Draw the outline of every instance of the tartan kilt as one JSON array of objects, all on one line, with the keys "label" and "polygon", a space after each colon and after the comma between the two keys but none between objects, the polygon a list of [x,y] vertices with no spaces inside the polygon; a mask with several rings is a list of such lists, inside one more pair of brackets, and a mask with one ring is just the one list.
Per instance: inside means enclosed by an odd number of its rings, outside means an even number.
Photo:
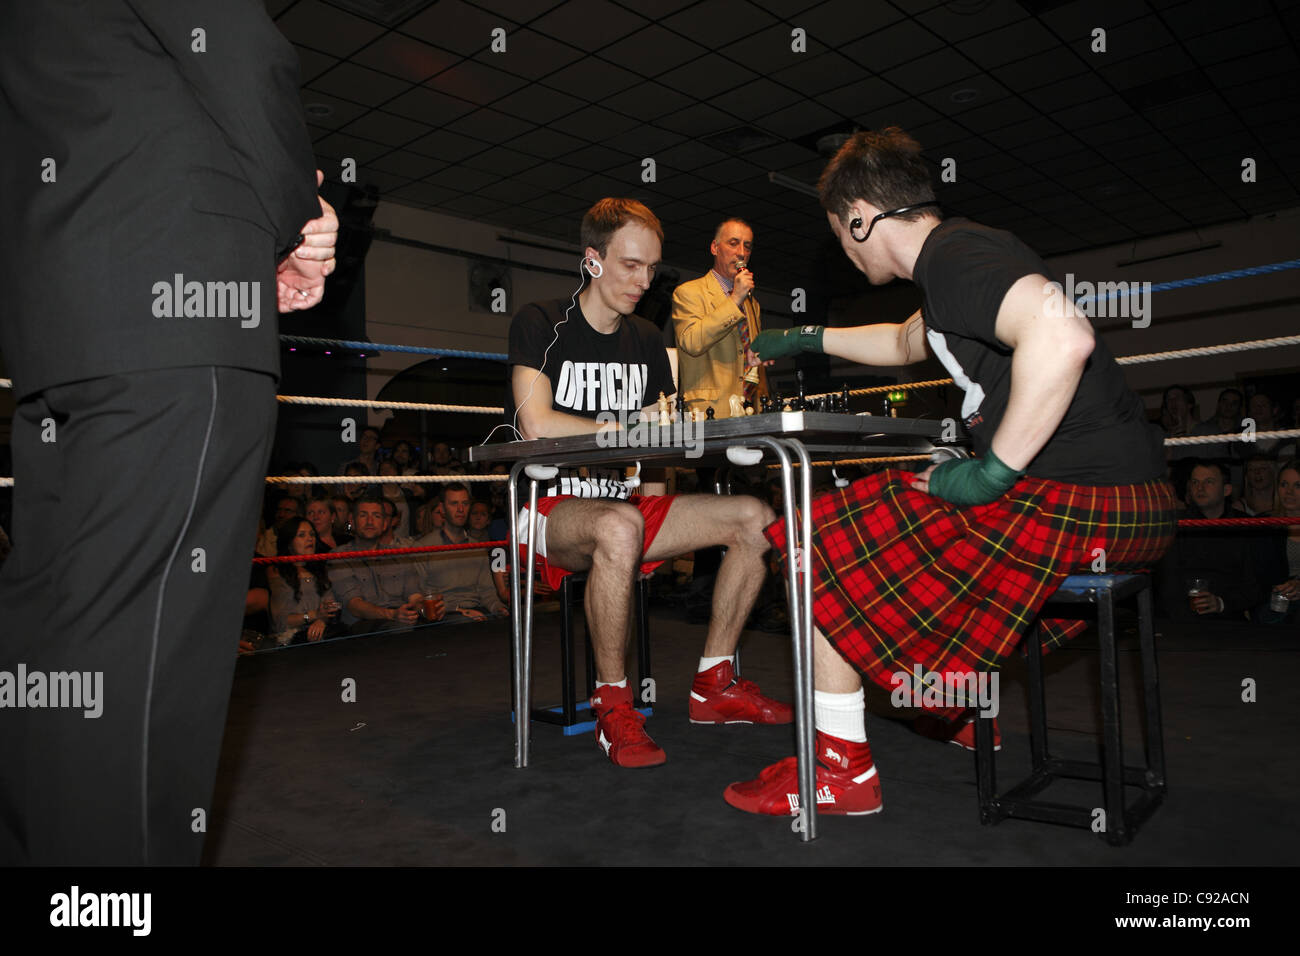
[{"label": "tartan kilt", "polygon": [[[889,469],[812,500],[814,621],[841,655],[868,679],[889,691],[898,685],[897,672],[965,673],[997,669],[1018,645],[1046,601],[1071,572],[1091,570],[1097,548],[1104,548],[1106,572],[1146,570],[1166,552],[1176,533],[1175,495],[1164,479],[1123,486],[1082,486],[1029,477],[1021,478],[1009,493],[989,504],[962,508],[908,486],[913,473]],[[1050,651],[1086,628],[1084,621],[1045,620],[1043,648]],[[765,531],[785,562],[785,521],[781,518]],[[931,708],[934,715],[956,718],[961,708]]]}]

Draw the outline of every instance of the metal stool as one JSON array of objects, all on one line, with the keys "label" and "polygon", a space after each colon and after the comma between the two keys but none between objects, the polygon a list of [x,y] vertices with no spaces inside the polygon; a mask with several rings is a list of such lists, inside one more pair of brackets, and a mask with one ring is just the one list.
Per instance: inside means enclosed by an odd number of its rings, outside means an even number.
[{"label": "metal stool", "polygon": [[[588,700],[595,687],[596,679],[593,649],[584,617],[584,636],[586,667],[586,690],[581,701],[577,699],[574,673],[573,648],[573,605],[583,600],[587,577],[585,571],[564,576],[559,593],[561,609],[560,649],[561,655],[561,702],[558,706],[533,708],[532,720],[560,726],[564,735],[575,735],[592,730],[596,721],[590,718],[590,705]],[[648,615],[648,581],[638,578],[634,590],[638,669],[638,679],[633,691],[638,699],[650,674],[650,657]],[[650,716],[653,712],[651,705],[637,708],[640,713]]]},{"label": "metal stool", "polygon": [[[1051,757],[1048,751],[1040,624],[1027,635],[1025,643],[1028,671],[1032,772],[1029,777],[999,796],[996,784],[991,720],[975,718],[976,770],[981,822],[987,825],[1008,818],[1027,819],[1092,829],[1097,808],[1067,805],[1032,799],[1058,778],[1102,782],[1106,842],[1116,846],[1129,843],[1139,826],[1162,801],[1166,788],[1161,719],[1149,575],[1139,574],[1070,575],[1048,602],[1042,617],[1089,617],[1094,609],[1099,630],[1102,725],[1101,764]],[[1141,653],[1143,704],[1146,718],[1145,754],[1147,766],[1136,768],[1123,766],[1114,612],[1115,602],[1137,596]],[[1124,786],[1135,787],[1141,791],[1131,804],[1125,804]]]}]

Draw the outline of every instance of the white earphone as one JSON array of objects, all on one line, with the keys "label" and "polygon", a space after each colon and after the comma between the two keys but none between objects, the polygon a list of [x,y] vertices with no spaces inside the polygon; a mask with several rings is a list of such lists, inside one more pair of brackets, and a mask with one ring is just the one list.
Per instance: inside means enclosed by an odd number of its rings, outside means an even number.
[{"label": "white earphone", "polygon": [[588,257],[583,260],[583,267],[593,279],[598,278],[603,274],[603,267],[601,263],[592,258]]},{"label": "white earphone", "polygon": [[627,488],[632,489],[640,488],[641,482],[640,476],[641,468],[641,462],[637,461],[633,475],[627,478],[624,483]]}]

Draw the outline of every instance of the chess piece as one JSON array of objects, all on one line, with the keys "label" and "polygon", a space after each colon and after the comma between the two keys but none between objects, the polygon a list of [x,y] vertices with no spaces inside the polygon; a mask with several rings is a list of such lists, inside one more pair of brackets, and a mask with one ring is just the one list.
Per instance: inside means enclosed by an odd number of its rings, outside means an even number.
[{"label": "chess piece", "polygon": [[677,395],[675,407],[675,414],[672,420],[675,422],[684,422],[688,420],[686,413],[686,409],[683,396],[679,390]]},{"label": "chess piece", "polygon": [[671,416],[669,400],[661,390],[658,400],[658,413],[660,426],[667,426],[671,424]]},{"label": "chess piece", "polygon": [[729,399],[729,408],[731,417],[743,417],[744,411],[740,395],[732,394]]},{"label": "chess piece", "polygon": [[760,398],[761,413],[766,414],[771,412],[771,402],[768,396],[765,395]]},{"label": "chess piece", "polygon": [[807,409],[804,380],[804,371],[800,368],[797,372],[797,398],[793,404],[796,411],[803,411]]},{"label": "chess piece", "polygon": [[849,403],[850,397],[848,384],[844,383],[840,398],[841,400],[841,406],[840,411],[844,413],[849,413]]},{"label": "chess piece", "polygon": [[705,409],[705,416],[706,420],[710,421],[714,420],[715,416],[715,412],[714,407],[710,406]]},{"label": "chess piece", "polygon": [[751,416],[755,414],[755,410],[752,402],[746,402],[744,408],[744,412],[746,416]]}]

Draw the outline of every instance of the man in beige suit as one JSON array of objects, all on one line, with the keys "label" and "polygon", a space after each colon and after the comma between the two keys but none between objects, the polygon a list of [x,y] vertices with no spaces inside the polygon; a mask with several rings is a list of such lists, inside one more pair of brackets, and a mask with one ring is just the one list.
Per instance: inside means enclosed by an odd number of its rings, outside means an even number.
[{"label": "man in beige suit", "polygon": [[673,317],[678,359],[678,385],[688,409],[713,407],[716,419],[730,417],[730,395],[752,399],[757,406],[759,396],[766,393],[766,383],[761,365],[747,346],[760,331],[759,307],[752,295],[754,280],[748,266],[753,244],[753,231],[746,222],[733,218],[720,223],[710,247],[714,260],[713,269],[703,277],[679,285],[674,294]]}]

